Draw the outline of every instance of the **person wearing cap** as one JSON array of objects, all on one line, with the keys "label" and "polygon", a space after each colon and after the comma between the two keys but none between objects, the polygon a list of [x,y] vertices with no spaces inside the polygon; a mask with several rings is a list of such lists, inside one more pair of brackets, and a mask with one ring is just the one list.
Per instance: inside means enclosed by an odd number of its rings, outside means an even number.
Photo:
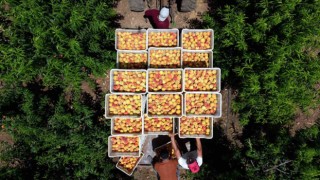
[{"label": "person wearing cap", "polygon": [[202,153],[202,145],[200,139],[201,138],[196,138],[196,149],[190,151],[183,154],[182,155],[180,151],[177,147],[177,145],[175,141],[174,135],[170,135],[173,149],[174,149],[176,157],[177,157],[179,165],[183,168],[185,169],[189,169],[192,173],[198,173],[203,162]]},{"label": "person wearing cap", "polygon": [[167,149],[164,149],[160,151],[160,162],[157,162],[154,164],[154,168],[157,172],[160,178],[160,180],[178,180],[177,168],[178,162],[176,159],[169,159],[169,153]]},{"label": "person wearing cap", "polygon": [[169,27],[169,9],[165,7],[163,7],[160,11],[156,9],[151,9],[146,11],[144,17],[148,18],[150,22],[153,27],[153,28],[162,29],[168,29]]}]

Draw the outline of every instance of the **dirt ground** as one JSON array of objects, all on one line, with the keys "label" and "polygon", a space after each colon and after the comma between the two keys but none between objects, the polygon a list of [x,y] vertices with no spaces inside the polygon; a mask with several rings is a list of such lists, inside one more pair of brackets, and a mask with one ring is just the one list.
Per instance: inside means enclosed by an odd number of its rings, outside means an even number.
[{"label": "dirt ground", "polygon": [[[144,16],[144,12],[134,12],[130,11],[128,0],[120,0],[116,8],[117,13],[123,18],[119,21],[121,28],[150,28],[152,27],[149,22],[146,22],[146,21],[143,16]],[[179,12],[177,9],[177,5],[175,2],[171,7],[172,12],[173,10],[173,23],[170,24],[170,28],[189,28],[190,26],[190,22],[194,21],[195,20],[201,20],[201,15],[208,10],[208,5],[205,0],[198,0],[197,5],[195,10],[190,12]],[[151,4],[150,5],[150,9],[156,9],[156,1],[158,0],[153,0]],[[145,10],[148,10],[149,8],[147,4],[147,1],[145,1]]]}]

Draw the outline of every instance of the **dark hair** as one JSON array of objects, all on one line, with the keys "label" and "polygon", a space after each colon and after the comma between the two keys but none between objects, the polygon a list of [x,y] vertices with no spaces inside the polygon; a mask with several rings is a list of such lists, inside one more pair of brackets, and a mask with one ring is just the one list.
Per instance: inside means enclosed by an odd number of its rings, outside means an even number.
[{"label": "dark hair", "polygon": [[165,150],[161,150],[160,155],[161,159],[163,159],[164,160],[169,158],[169,154],[168,150],[164,149]]},{"label": "dark hair", "polygon": [[187,164],[191,164],[196,161],[195,160],[195,159],[191,157],[188,157],[187,160]]}]

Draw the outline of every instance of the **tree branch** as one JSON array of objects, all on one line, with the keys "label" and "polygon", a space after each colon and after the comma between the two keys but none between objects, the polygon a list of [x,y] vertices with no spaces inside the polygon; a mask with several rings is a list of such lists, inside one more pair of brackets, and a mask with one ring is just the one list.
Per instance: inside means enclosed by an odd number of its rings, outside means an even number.
[{"label": "tree branch", "polygon": [[278,169],[278,167],[282,166],[288,163],[292,162],[292,160],[288,160],[280,164],[266,170],[263,171],[266,172],[267,172],[271,170]]}]

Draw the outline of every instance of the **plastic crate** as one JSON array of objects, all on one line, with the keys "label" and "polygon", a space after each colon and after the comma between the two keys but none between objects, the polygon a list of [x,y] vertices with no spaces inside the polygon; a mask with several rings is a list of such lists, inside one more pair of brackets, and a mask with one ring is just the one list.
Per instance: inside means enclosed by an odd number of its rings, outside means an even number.
[{"label": "plastic crate", "polygon": [[151,57],[150,59],[151,53],[151,51],[156,50],[180,50],[180,64],[179,66],[181,67],[175,67],[177,68],[181,68],[182,66],[182,61],[181,57],[182,53],[182,48],[180,47],[176,47],[164,48],[160,48],[152,47],[148,49],[148,68],[152,68],[156,69],[161,68],[173,68],[171,67],[166,67],[163,65],[165,67],[151,67],[150,63],[151,61]]},{"label": "plastic crate", "polygon": [[[174,118],[171,118],[172,126],[172,131],[168,132],[170,131],[145,131],[144,129],[144,134],[147,135],[167,135],[171,133],[174,133],[175,126],[175,122]],[[144,119],[143,123],[145,123],[145,116]],[[153,117],[148,117],[151,118],[155,118]]]},{"label": "plastic crate", "polygon": [[[182,48],[185,49],[183,45],[184,45],[184,41],[183,36],[185,33],[194,32],[211,32],[211,41],[210,48],[208,49],[200,49],[203,50],[213,50],[214,48],[214,31],[211,29],[183,29],[181,33],[181,37],[180,39],[181,43],[180,43]],[[198,50],[196,49],[188,49],[191,50]]]},{"label": "plastic crate", "polygon": [[112,151],[112,145],[111,138],[114,137],[120,137],[118,136],[109,136],[108,139],[108,156],[111,157],[119,157],[123,156],[130,157],[139,157],[141,153],[141,146],[142,148],[141,137],[139,136],[121,136],[124,137],[134,137],[138,138],[139,144],[139,151],[137,152],[116,152]]},{"label": "plastic crate", "polygon": [[148,47],[170,47],[168,46],[150,46],[149,39],[151,31],[152,32],[160,33],[161,32],[172,32],[176,34],[177,36],[176,35],[177,39],[176,37],[177,41],[177,44],[174,46],[169,46],[172,47],[179,47],[179,30],[175,28],[173,29],[155,29],[149,28],[147,31],[148,37],[147,35],[148,39]]},{"label": "plastic crate", "polygon": [[[147,70],[148,72],[147,85],[148,83],[147,92],[152,92],[161,94],[162,93],[181,93],[183,91],[184,87],[184,76],[183,69],[179,69],[180,68],[176,69],[149,69]],[[180,71],[181,73],[181,90],[179,91],[150,91],[149,86],[149,81],[150,77],[149,76],[150,72],[154,72],[156,71]]]},{"label": "plastic crate", "polygon": [[[214,92],[186,92],[184,95],[184,101],[183,105],[184,105],[183,109],[184,111],[183,115],[189,117],[207,117],[220,118],[222,115],[222,95],[220,93]],[[186,111],[186,98],[187,94],[216,94],[217,96],[217,108],[215,114],[210,115],[206,114],[187,114]]]},{"label": "plastic crate", "polygon": [[[183,68],[211,68],[213,67],[213,54],[212,50],[187,50],[183,49],[182,52],[182,62]],[[208,65],[207,67],[205,66],[201,67],[191,66],[186,66],[184,62],[185,62],[184,59],[184,53],[208,53],[209,55],[209,60]]]},{"label": "plastic crate", "polygon": [[123,172],[129,176],[131,176],[136,168],[140,162],[144,155],[142,152],[141,154],[133,169],[130,171],[129,171],[123,167],[119,164],[121,159],[125,157],[126,156],[121,157],[117,163],[116,166],[116,168]]},{"label": "plastic crate", "polygon": [[184,71],[184,77],[186,77],[185,74],[186,76],[186,71],[191,70],[197,70],[195,71],[200,70],[198,71],[207,70],[215,70],[217,71],[216,78],[217,90],[213,91],[187,91],[185,85],[186,87],[186,79],[184,79],[184,83],[183,90],[185,92],[220,92],[221,90],[221,69],[219,68],[185,68]]},{"label": "plastic crate", "polygon": [[[182,93],[174,93],[164,92],[162,93],[148,93],[146,99],[146,108],[147,116],[150,117],[157,117],[162,118],[160,117],[173,118],[178,118],[182,116],[183,114],[183,101],[184,103]],[[179,115],[153,115],[149,114],[148,109],[148,98],[151,94],[152,95],[154,94],[162,95],[171,94],[176,94],[180,96],[181,98],[181,114]]]},{"label": "plastic crate", "polygon": [[[124,136],[129,135],[127,136],[133,135],[140,136],[138,135],[143,135],[144,133],[144,123],[143,118],[112,118],[111,121],[111,135],[114,136],[121,135],[119,136]],[[142,124],[141,127],[141,132],[137,133],[125,133],[117,132],[114,130],[115,120],[118,119],[133,119],[134,121],[138,121],[140,120]]]},{"label": "plastic crate", "polygon": [[[118,50],[147,50],[148,46],[147,41],[148,37],[147,36],[147,30],[145,29],[116,29],[115,32],[115,49]],[[139,33],[145,33],[146,35],[146,40],[145,38],[146,44],[145,49],[118,49],[118,37],[117,33],[119,32],[124,32]]]},{"label": "plastic crate", "polygon": [[[213,118],[211,117],[206,117],[211,119],[209,120],[210,124],[210,134],[208,135],[182,135],[180,132],[180,126],[181,118],[179,118],[179,122],[178,127],[179,137],[182,138],[201,138],[208,139],[212,139],[213,135]],[[196,118],[194,117],[188,117],[191,118]],[[205,118],[204,116],[203,118]]]},{"label": "plastic crate", "polygon": [[108,107],[109,101],[109,96],[112,95],[116,95],[114,94],[106,94],[105,99],[105,118],[134,118],[141,118],[143,114],[144,110],[145,106],[144,108],[145,100],[146,102],[145,96],[144,96],[140,94],[115,94],[117,95],[121,95],[130,96],[137,95],[141,96],[141,113],[138,115],[110,115],[109,112],[109,105]]},{"label": "plastic crate", "polygon": [[[117,53],[117,59],[116,64],[118,69],[147,69],[148,63],[148,52],[144,50],[143,51],[139,51],[123,50],[118,50]],[[143,62],[135,64],[129,63],[134,67],[130,68],[125,68],[121,66],[120,58],[120,54],[146,54],[146,60],[143,64]]]},{"label": "plastic crate", "polygon": [[[148,77],[147,79],[148,74],[146,70],[134,70],[124,69],[126,70],[122,69],[112,69],[110,72],[110,92],[114,94],[145,94],[147,92],[148,82]],[[142,92],[117,92],[113,90],[114,82],[113,80],[114,74],[115,71],[120,72],[142,72],[146,73],[146,79],[145,77],[146,85],[145,83],[146,87],[146,91]]]}]

